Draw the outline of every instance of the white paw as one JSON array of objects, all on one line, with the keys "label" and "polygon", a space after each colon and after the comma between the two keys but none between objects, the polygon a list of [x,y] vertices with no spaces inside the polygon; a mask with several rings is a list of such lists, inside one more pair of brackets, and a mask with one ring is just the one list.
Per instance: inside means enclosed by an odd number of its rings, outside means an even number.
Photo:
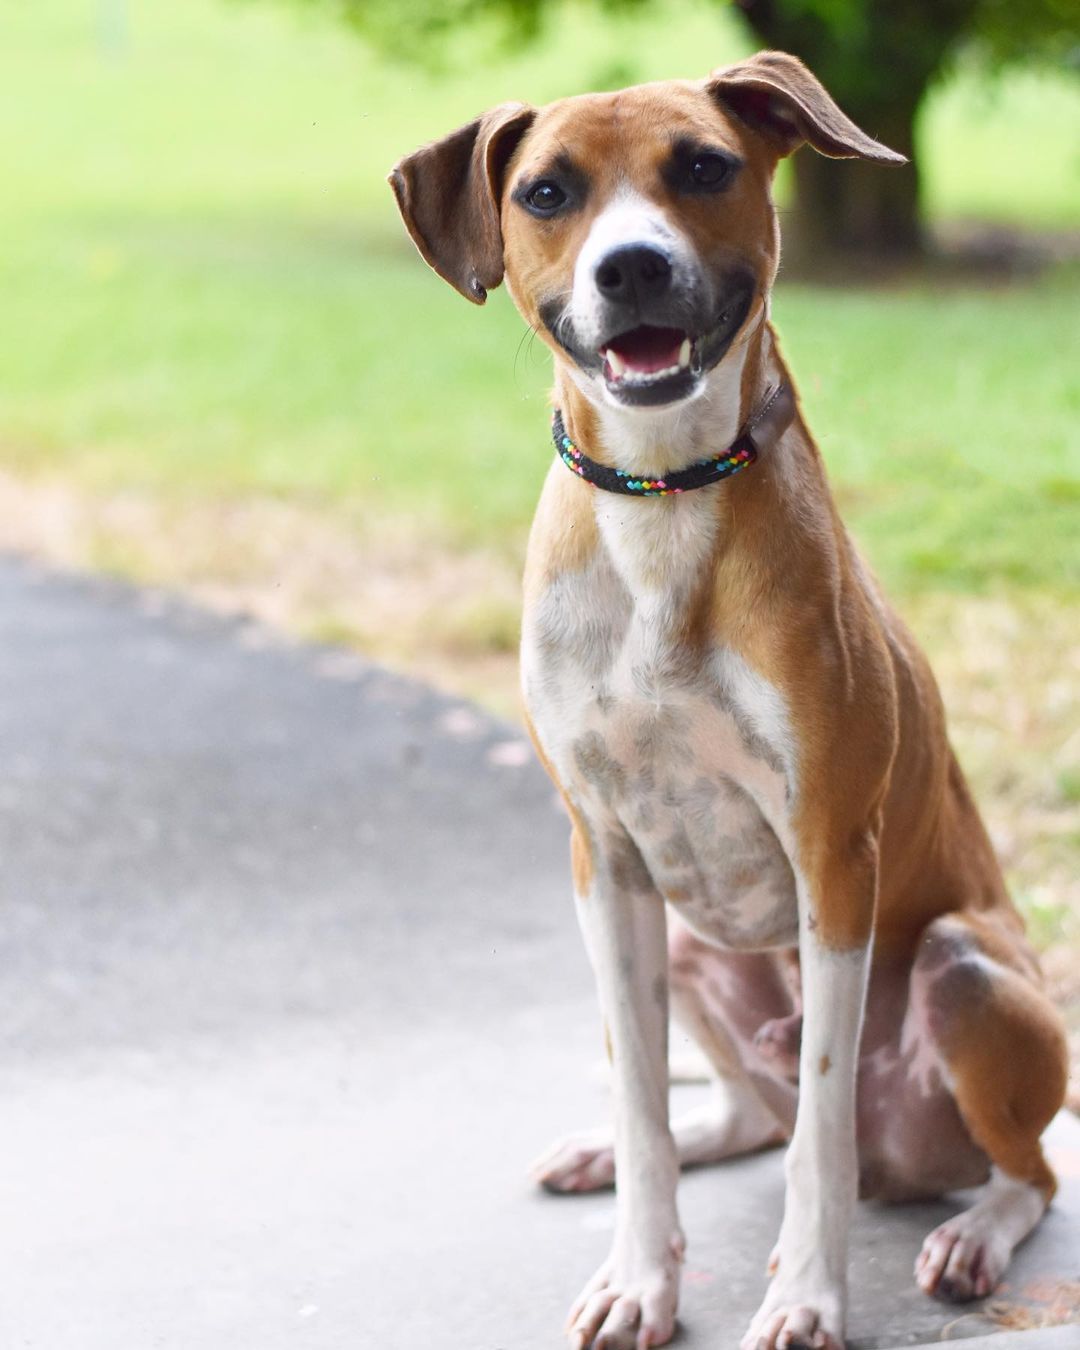
[{"label": "white paw", "polygon": [[[713,1100],[682,1115],[671,1124],[680,1168],[708,1164],[783,1142],[787,1135],[768,1109],[749,1092],[733,1097],[731,1089],[718,1088]],[[556,1193],[588,1192],[612,1186],[616,1175],[612,1131],[602,1128],[562,1136],[530,1165],[530,1174],[537,1183]]]},{"label": "white paw", "polygon": [[950,1301],[961,1302],[985,1297],[991,1293],[1005,1272],[1012,1251],[1007,1241],[996,1241],[985,1224],[965,1222],[969,1214],[960,1214],[941,1225],[926,1237],[915,1264],[915,1281],[924,1293]]},{"label": "white paw", "polygon": [[803,1295],[793,1290],[785,1293],[778,1279],[774,1279],[765,1300],[740,1343],[740,1350],[844,1350],[842,1299],[835,1294]]},{"label": "white paw", "polygon": [[551,1191],[562,1193],[585,1192],[612,1186],[614,1181],[615,1169],[613,1144],[610,1131],[596,1130],[567,1135],[561,1138],[531,1164],[529,1173],[536,1182]]},{"label": "white paw", "polygon": [[570,1309],[566,1328],[571,1350],[644,1350],[666,1344],[674,1334],[678,1297],[679,1264],[683,1254],[683,1238],[677,1234],[672,1240],[666,1258],[632,1273],[620,1270],[616,1258],[608,1259],[587,1284]]}]

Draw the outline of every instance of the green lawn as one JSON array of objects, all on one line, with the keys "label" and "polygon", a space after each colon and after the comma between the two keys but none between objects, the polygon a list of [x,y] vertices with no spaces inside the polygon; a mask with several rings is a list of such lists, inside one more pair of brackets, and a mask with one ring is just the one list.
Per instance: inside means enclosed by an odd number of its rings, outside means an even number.
[{"label": "green lawn", "polygon": [[[451,545],[487,541],[516,551],[549,457],[545,395],[550,363],[540,344],[521,344],[521,326],[502,293],[479,312],[429,275],[406,242],[382,176],[396,155],[503,97],[547,98],[593,85],[670,74],[697,74],[740,53],[742,39],[729,22],[673,1],[615,35],[575,9],[539,49],[491,55],[464,77],[380,65],[343,31],[269,3],[187,0],[170,5],[132,2],[126,40],[102,40],[103,0],[45,0],[0,14],[0,122],[19,131],[0,140],[0,298],[0,457],[20,476],[58,473],[88,493],[134,486],[187,502],[250,493],[284,495],[327,509],[360,504],[383,519],[419,517]],[[986,289],[780,289],[777,321],[850,521],[890,583],[904,587],[1080,584],[1078,271],[1069,269],[1030,285]],[[938,216],[1080,228],[1080,163],[1070,128],[1080,123],[1080,91],[1058,80],[1019,75],[989,89],[965,75],[935,96],[923,128],[929,198]]]},{"label": "green lawn", "polygon": [[[341,29],[271,0],[39,0],[0,7],[0,539],[66,565],[102,566],[247,611],[304,635],[345,640],[514,715],[519,556],[539,483],[550,459],[545,392],[551,369],[543,347],[528,343],[504,293],[477,311],[432,276],[407,243],[383,176],[399,155],[504,98],[533,99],[664,75],[699,75],[745,50],[731,17],[675,0],[659,0],[648,18],[615,29],[574,7],[539,48],[495,55],[470,35],[446,56],[453,79],[378,63]],[[781,284],[774,305],[781,333],[848,521],[927,645],[941,680],[957,745],[1035,935],[1069,1016],[1080,1065],[1080,1005],[1074,983],[1080,904],[1075,598],[1080,580],[1080,265],[1024,285],[819,288]],[[964,72],[936,93],[920,127],[927,197],[936,218],[1080,232],[1080,84],[1028,73],[990,85]]]}]

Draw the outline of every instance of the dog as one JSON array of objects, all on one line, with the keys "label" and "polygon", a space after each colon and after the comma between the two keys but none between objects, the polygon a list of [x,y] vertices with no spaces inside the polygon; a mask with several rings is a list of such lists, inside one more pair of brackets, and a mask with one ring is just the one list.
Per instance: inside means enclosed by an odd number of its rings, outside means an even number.
[{"label": "dog", "polygon": [[[504,279],[517,309],[555,355],[555,454],[529,538],[524,584],[522,683],[531,736],[570,816],[573,891],[600,998],[615,1103],[613,1135],[570,1136],[539,1164],[540,1179],[560,1191],[617,1183],[614,1247],[572,1306],[566,1330],[574,1350],[663,1345],[674,1332],[684,1241],[675,1204],[678,1169],[787,1141],[785,1210],[764,1299],[741,1350],[840,1349],[845,1331],[849,1226],[857,1194],[897,1201],[985,1184],[975,1204],[928,1235],[914,1271],[923,1291],[959,1301],[989,1294],[1056,1189],[1039,1137],[1065,1098],[1065,1037],[947,734],[941,699],[927,662],[845,533],[768,315],[780,244],[770,185],[778,161],[804,144],[827,156],[895,164],[903,159],[858,128],[796,57],[765,51],[696,82],[670,81],[532,106],[507,103],[401,160],[389,176],[404,222],[425,261],[474,303]],[[668,1006],[704,1052],[717,1083],[711,1107],[668,1126]]]}]

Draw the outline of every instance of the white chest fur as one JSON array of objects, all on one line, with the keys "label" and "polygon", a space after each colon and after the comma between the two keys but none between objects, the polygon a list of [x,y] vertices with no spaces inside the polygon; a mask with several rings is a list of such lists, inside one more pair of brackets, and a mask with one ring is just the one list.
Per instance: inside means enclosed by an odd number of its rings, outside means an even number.
[{"label": "white chest fur", "polygon": [[644,622],[682,615],[694,586],[698,584],[716,541],[718,526],[715,504],[707,492],[698,492],[679,496],[642,500],[605,493],[596,493],[595,511],[601,537],[615,572],[634,601],[635,612]]},{"label": "white chest fur", "polygon": [[702,935],[732,947],[786,945],[796,934],[795,884],[783,845],[794,786],[794,755],[786,711],[781,694],[728,647],[701,648],[686,641],[686,615],[697,597],[716,541],[719,516],[709,490],[682,497],[641,501],[597,494],[596,512],[602,546],[585,570],[560,576],[527,615],[522,653],[526,702],[544,748],[588,823],[596,846],[632,839],[656,887]]}]

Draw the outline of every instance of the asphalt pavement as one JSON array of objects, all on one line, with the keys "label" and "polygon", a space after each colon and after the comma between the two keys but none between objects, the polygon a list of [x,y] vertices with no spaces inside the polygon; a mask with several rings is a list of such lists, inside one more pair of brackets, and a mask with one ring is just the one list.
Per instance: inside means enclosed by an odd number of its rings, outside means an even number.
[{"label": "asphalt pavement", "polygon": [[[554,1350],[568,1302],[607,1251],[612,1197],[551,1198],[530,1187],[525,1165],[558,1132],[604,1120],[608,1111],[595,1000],[569,897],[566,823],[520,732],[473,708],[331,648],[295,645],[251,623],[210,616],[172,597],[0,561],[0,1350]],[[774,1153],[685,1176],[680,1201],[689,1244],[678,1345],[688,1350],[732,1349],[761,1295],[782,1201],[781,1155]],[[960,1200],[888,1210],[861,1205],[854,1239],[852,1347],[869,1350],[973,1337],[972,1350],[1079,1350],[1080,1327],[1001,1333],[986,1316],[929,1301],[915,1290],[910,1269],[923,1234]],[[1003,1295],[1029,1323],[1080,1274],[1080,1125],[1059,1117],[1049,1139],[1066,1184],[1050,1216],[1021,1253]],[[686,1103],[703,1089],[676,1088]]]}]

